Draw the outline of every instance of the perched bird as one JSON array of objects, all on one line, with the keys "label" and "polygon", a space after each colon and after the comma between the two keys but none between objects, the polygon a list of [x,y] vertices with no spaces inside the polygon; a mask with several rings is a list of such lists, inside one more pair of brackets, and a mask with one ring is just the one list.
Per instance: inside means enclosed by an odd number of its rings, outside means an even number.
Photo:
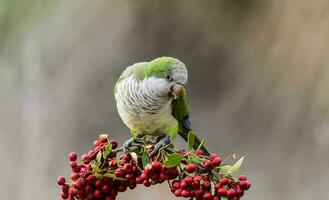
[{"label": "perched bird", "polygon": [[[160,148],[171,142],[176,137],[177,133],[187,141],[189,133],[194,135],[189,118],[189,109],[187,101],[187,95],[184,86],[187,82],[188,78],[188,73],[185,64],[179,60],[172,57],[160,57],[148,62],[140,62],[127,67],[122,73],[114,87],[114,94],[119,115],[123,121],[128,127],[134,137],[124,143],[124,149],[127,149],[137,136],[146,135],[161,136],[161,140],[156,144],[154,150],[150,153],[150,157],[156,154]],[[194,150],[200,145],[200,140],[195,136]],[[207,153],[206,149],[202,145],[202,150]]]}]

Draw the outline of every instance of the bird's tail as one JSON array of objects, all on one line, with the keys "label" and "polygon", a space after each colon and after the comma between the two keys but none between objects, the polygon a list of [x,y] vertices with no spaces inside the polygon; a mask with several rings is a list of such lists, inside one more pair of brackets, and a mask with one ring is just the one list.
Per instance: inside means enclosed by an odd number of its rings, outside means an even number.
[{"label": "bird's tail", "polygon": [[179,134],[187,143],[189,135],[189,134],[193,134],[194,136],[194,140],[193,149],[195,150],[199,148],[203,151],[205,155],[210,155],[210,154],[206,148],[205,147],[203,143],[201,146],[201,148],[200,145],[202,142],[196,135],[192,129],[189,129],[185,127],[184,126],[182,130]]}]

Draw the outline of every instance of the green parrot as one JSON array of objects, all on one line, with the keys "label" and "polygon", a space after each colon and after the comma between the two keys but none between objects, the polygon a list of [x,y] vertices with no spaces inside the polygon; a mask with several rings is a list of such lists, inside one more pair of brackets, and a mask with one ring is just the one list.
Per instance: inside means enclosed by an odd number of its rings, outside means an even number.
[{"label": "green parrot", "polygon": [[[160,57],[148,62],[140,62],[127,67],[122,73],[114,87],[114,93],[117,109],[120,116],[131,132],[134,137],[124,143],[123,147],[126,152],[127,150],[136,137],[143,135],[161,136],[161,140],[154,146],[154,150],[150,153],[150,157],[158,153],[160,148],[170,143],[178,134],[187,141],[189,133],[194,135],[195,140],[193,148],[196,149],[201,143],[192,130],[189,118],[189,109],[187,101],[187,93],[183,86],[187,83],[188,75],[187,69],[184,63],[177,59],[172,57]],[[203,145],[201,148],[206,154],[209,154]]]}]

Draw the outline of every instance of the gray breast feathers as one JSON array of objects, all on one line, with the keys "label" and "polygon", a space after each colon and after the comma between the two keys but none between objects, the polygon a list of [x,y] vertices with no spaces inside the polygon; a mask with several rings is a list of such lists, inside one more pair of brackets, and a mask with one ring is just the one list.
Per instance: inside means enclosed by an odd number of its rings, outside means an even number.
[{"label": "gray breast feathers", "polygon": [[140,81],[134,79],[130,77],[124,80],[119,84],[116,96],[116,100],[120,102],[121,106],[124,106],[126,111],[136,115],[145,114],[156,114],[169,102],[169,98],[163,98],[157,95],[156,91],[152,91],[152,87],[148,87],[148,85],[153,83],[147,83],[146,80]]}]

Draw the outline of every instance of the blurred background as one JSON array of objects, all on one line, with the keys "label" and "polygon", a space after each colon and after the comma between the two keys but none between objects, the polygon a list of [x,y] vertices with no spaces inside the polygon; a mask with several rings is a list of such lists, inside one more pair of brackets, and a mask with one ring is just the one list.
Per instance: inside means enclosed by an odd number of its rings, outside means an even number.
[{"label": "blurred background", "polygon": [[[115,107],[112,89],[119,75],[127,65],[165,55],[180,58],[189,68],[189,81],[188,85],[192,124],[201,138],[205,138],[209,149],[224,158],[235,152],[238,156],[248,155],[240,173],[248,175],[253,185],[251,189],[245,196],[244,200],[307,200],[311,199],[324,200],[329,199],[328,183],[329,175],[329,37],[329,3],[325,0],[308,1],[304,0],[278,0],[264,1],[260,0],[178,1],[159,1],[61,0],[55,1],[29,0],[0,0],[0,198],[11,200],[60,199],[56,179],[58,175],[70,176],[68,157],[69,151],[76,151],[81,155],[91,148],[92,142],[100,133],[109,133],[121,143],[129,137],[128,130],[120,120]],[[174,199],[167,184],[147,189],[142,187],[120,195],[117,199],[158,200]],[[184,142],[178,139],[177,144],[184,148]]]}]

